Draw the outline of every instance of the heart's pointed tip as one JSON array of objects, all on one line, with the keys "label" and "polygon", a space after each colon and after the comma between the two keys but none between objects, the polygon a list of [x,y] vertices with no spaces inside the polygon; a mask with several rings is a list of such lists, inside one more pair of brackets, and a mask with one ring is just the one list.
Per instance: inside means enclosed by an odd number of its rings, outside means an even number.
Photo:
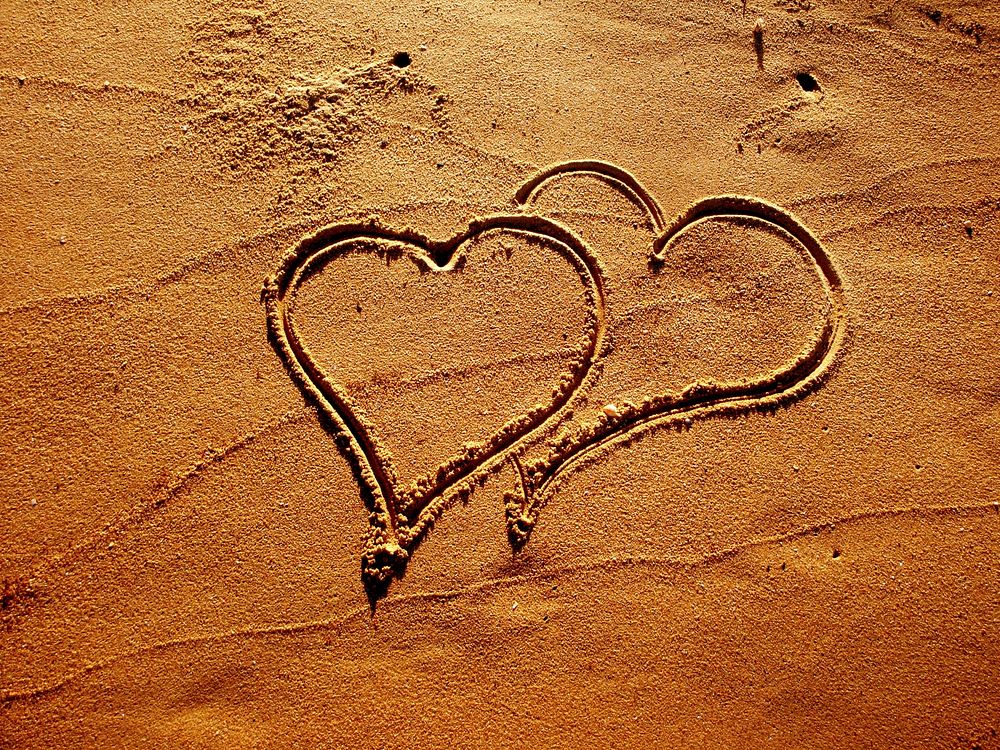
[{"label": "heart's pointed tip", "polygon": [[520,551],[528,542],[534,526],[534,521],[526,515],[521,514],[516,517],[508,517],[507,522],[507,529],[508,539],[511,546],[515,551]]},{"label": "heart's pointed tip", "polygon": [[367,586],[382,587],[395,577],[403,572],[409,559],[409,552],[394,541],[390,541],[369,546],[363,553],[361,563],[363,578]]},{"label": "heart's pointed tip", "polygon": [[672,238],[671,234],[664,232],[659,235],[654,239],[648,260],[649,268],[655,272],[659,270],[665,265],[666,259],[667,248]]}]

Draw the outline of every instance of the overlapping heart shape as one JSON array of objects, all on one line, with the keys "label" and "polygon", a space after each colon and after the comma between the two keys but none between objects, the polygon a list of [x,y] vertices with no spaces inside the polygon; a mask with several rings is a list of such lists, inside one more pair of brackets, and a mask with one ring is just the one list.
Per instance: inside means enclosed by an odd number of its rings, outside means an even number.
[{"label": "overlapping heart shape", "polygon": [[[839,276],[822,246],[798,219],[785,210],[759,199],[739,196],[718,196],[698,201],[669,223],[653,196],[629,172],[606,162],[580,161],[557,164],[531,178],[515,195],[518,212],[475,219],[463,232],[446,241],[436,241],[411,230],[395,231],[374,221],[329,226],[303,239],[287,254],[277,272],[264,283],[263,295],[271,340],[297,384],[316,405],[351,462],[369,510],[370,534],[361,560],[362,576],[370,591],[381,589],[404,568],[412,551],[443,511],[457,500],[466,498],[490,473],[511,462],[518,471],[519,489],[506,495],[507,535],[515,549],[527,541],[543,505],[563,477],[587,464],[594,457],[638,431],[715,414],[772,409],[795,400],[820,384],[829,374],[846,337],[846,314]],[[378,431],[344,386],[329,375],[306,345],[296,324],[296,295],[301,285],[336,259],[349,254],[372,253],[382,257],[407,257],[428,273],[459,273],[468,259],[463,248],[485,234],[500,232],[542,239],[568,262],[579,275],[588,309],[582,346],[567,373],[552,389],[551,399],[507,423],[482,443],[470,444],[407,488],[400,487],[389,452],[378,436]],[[759,379],[729,383],[695,383],[679,393],[651,393],[638,405],[626,404],[585,428],[555,436],[545,457],[523,466],[517,456],[553,433],[572,410],[574,400],[592,385],[606,346],[605,281],[599,258],[577,234],[559,222],[529,212],[536,194],[547,181],[571,172],[590,174],[610,183],[645,208],[657,232],[649,258],[652,271],[665,262],[671,243],[701,222],[722,218],[766,227],[796,245],[810,261],[822,285],[827,304],[820,333],[794,362]]]},{"label": "overlapping heart shape", "polygon": [[585,466],[602,452],[653,426],[691,425],[693,420],[717,415],[774,410],[799,399],[823,383],[830,374],[847,337],[847,313],[840,276],[823,245],[796,216],[778,206],[754,197],[734,195],[713,196],[697,201],[668,222],[657,201],[632,174],[614,165],[598,161],[572,161],[552,166],[534,176],[519,189],[515,198],[517,205],[530,206],[541,188],[551,180],[565,174],[591,174],[633,198],[647,213],[656,232],[648,260],[653,271],[665,264],[670,247],[684,234],[711,220],[728,220],[767,230],[797,246],[820,282],[825,304],[820,331],[795,360],[761,377],[733,382],[694,382],[679,393],[651,393],[638,404],[626,403],[584,428],[562,435],[545,457],[523,467],[513,456],[520,485],[517,492],[506,492],[505,501],[508,535],[514,549],[525,545],[537,521],[539,512],[562,478]]}]

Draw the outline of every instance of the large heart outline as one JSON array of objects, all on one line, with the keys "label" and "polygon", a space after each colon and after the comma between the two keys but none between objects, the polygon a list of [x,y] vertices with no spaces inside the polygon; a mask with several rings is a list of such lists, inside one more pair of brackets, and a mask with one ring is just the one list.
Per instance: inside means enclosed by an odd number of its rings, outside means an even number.
[{"label": "large heart outline", "polygon": [[[573,231],[553,220],[524,213],[476,218],[464,231],[445,241],[435,240],[411,230],[395,231],[375,221],[330,225],[302,239],[285,256],[278,270],[266,280],[262,292],[271,340],[299,388],[315,404],[350,461],[369,510],[369,535],[361,559],[362,577],[374,595],[405,568],[411,552],[450,503],[468,496],[474,483],[506,463],[508,452],[554,428],[593,373],[594,366],[604,345],[605,333],[603,273],[596,255]],[[492,230],[520,233],[553,242],[581,275],[589,308],[584,348],[571,375],[558,384],[551,401],[506,424],[487,441],[445,461],[411,491],[401,492],[392,468],[392,457],[374,435],[374,429],[343,387],[328,377],[310,354],[294,324],[295,292],[308,277],[340,254],[357,251],[406,255],[428,272],[451,272],[461,268],[463,244]]]},{"label": "large heart outline", "polygon": [[565,477],[588,464],[606,450],[654,427],[688,425],[694,420],[719,415],[775,410],[799,399],[820,386],[832,372],[848,336],[846,303],[841,277],[826,249],[799,218],[781,207],[755,197],[735,195],[713,196],[694,202],[669,222],[655,197],[631,173],[611,163],[593,160],[562,162],[540,171],[520,187],[515,196],[515,204],[529,208],[544,184],[564,174],[588,174],[601,179],[638,203],[648,214],[656,232],[648,261],[654,270],[664,265],[670,244],[698,224],[715,219],[735,220],[779,232],[808,258],[821,283],[825,299],[824,320],[818,334],[793,362],[758,379],[738,382],[695,382],[679,393],[650,394],[640,405],[625,404],[615,413],[602,415],[597,422],[574,434],[563,436],[544,457],[525,467],[512,455],[518,479],[518,491],[505,493],[505,511],[509,541],[516,550],[526,544],[549,497]]}]

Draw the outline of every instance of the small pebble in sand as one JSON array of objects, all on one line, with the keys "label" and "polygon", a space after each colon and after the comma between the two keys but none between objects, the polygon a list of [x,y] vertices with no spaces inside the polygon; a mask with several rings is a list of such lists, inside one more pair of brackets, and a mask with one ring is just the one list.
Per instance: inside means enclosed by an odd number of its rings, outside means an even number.
[{"label": "small pebble in sand", "polygon": [[425,51],[427,50],[427,46],[426,44],[423,44],[419,45],[419,50],[421,51]]},{"label": "small pebble in sand", "polygon": [[68,239],[64,236],[60,236],[59,241],[60,244],[62,245],[66,244],[67,240]]},{"label": "small pebble in sand", "polygon": [[517,609],[518,605],[517,601],[512,604],[511,610],[514,611]]},{"label": "small pebble in sand", "polygon": [[609,403],[604,406],[602,410],[605,415],[609,417],[617,417],[620,413],[617,407],[614,403]]},{"label": "small pebble in sand", "polygon": [[689,428],[693,426],[693,420],[689,417],[688,417],[684,419],[684,425]]}]

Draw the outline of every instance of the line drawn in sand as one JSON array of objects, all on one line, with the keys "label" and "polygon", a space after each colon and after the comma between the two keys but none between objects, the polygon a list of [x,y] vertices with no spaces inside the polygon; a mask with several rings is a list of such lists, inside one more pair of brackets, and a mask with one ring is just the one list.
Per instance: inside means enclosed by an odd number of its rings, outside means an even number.
[{"label": "line drawn in sand", "polygon": [[[349,459],[369,511],[369,533],[361,561],[362,577],[372,602],[383,594],[392,579],[403,573],[413,550],[442,513],[503,467],[511,464],[519,481],[516,491],[505,493],[505,515],[509,541],[516,551],[526,544],[544,505],[563,479],[611,448],[658,426],[690,426],[694,419],[775,410],[804,396],[825,382],[847,337],[846,309],[840,277],[821,243],[794,214],[758,198],[733,195],[714,196],[695,202],[669,222],[656,199],[628,171],[610,163],[592,160],[558,163],[531,177],[515,194],[516,213],[475,218],[466,230],[446,241],[435,241],[412,230],[396,231],[374,221],[328,226],[301,240],[286,256],[277,272],[266,280],[262,291],[271,341],[300,388],[318,408],[326,426]],[[460,273],[467,259],[462,248],[471,240],[490,231],[518,234],[552,243],[578,273],[589,310],[584,341],[571,370],[553,390],[552,399],[504,425],[485,442],[469,446],[408,487],[400,488],[389,452],[376,436],[377,431],[347,392],[318,365],[295,326],[295,295],[302,283],[337,258],[349,253],[373,253],[386,257],[407,257],[428,273]],[[638,405],[625,403],[616,414],[602,416],[596,423],[556,439],[545,457],[524,465],[519,456],[554,432],[598,376],[600,359],[606,354],[607,332],[604,271],[597,255],[575,232],[557,221],[529,212],[534,200],[546,182],[568,174],[585,174],[603,180],[641,206],[649,215],[656,232],[649,255],[651,273],[663,268],[674,240],[704,221],[723,220],[770,231],[797,247],[819,277],[825,298],[824,320],[815,338],[793,362],[758,379],[735,382],[695,382],[679,393],[652,393]]]}]

